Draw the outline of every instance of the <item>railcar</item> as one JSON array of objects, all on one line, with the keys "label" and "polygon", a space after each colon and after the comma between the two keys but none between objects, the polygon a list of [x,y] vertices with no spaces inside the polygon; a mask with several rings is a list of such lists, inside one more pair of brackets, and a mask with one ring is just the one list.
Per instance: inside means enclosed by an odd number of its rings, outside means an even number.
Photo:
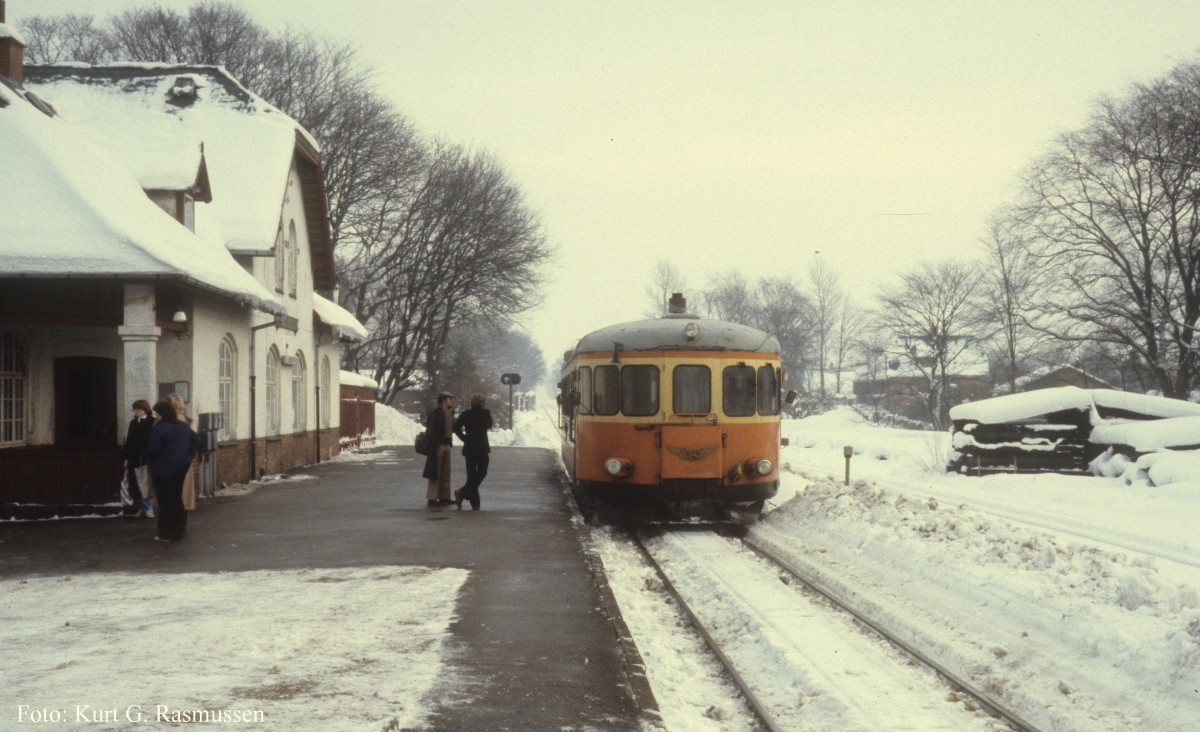
[{"label": "railcar", "polygon": [[762,331],[735,323],[701,318],[687,312],[686,300],[678,293],[672,299],[666,317],[612,325],[585,335],[564,357],[559,387],[562,458],[570,478],[584,491],[599,498],[661,506],[683,515],[696,515],[714,507],[736,523],[752,523],[779,487],[778,463],[783,376],[778,339]]}]

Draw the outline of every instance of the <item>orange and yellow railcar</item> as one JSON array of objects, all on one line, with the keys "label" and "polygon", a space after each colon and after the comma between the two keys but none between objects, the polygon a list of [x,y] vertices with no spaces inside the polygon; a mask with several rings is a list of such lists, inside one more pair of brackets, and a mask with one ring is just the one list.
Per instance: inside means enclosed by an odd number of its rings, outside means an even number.
[{"label": "orange and yellow railcar", "polygon": [[559,388],[563,462],[573,482],[597,497],[649,502],[679,508],[699,503],[714,505],[736,522],[747,523],[756,519],[766,500],[777,494],[782,380],[778,339],[754,328],[724,321],[703,319],[686,312],[686,302],[677,294],[664,318],[616,324],[585,335],[565,356]]}]

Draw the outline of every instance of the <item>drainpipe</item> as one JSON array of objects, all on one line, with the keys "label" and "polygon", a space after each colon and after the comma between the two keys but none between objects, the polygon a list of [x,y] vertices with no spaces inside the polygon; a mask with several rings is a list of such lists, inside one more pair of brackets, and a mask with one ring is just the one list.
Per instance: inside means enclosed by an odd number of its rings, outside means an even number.
[{"label": "drainpipe", "polygon": [[255,352],[256,332],[262,329],[270,327],[279,327],[281,323],[280,317],[276,316],[273,320],[250,328],[251,333],[250,346],[250,452],[251,480],[257,479],[257,445],[256,422],[256,363]]}]

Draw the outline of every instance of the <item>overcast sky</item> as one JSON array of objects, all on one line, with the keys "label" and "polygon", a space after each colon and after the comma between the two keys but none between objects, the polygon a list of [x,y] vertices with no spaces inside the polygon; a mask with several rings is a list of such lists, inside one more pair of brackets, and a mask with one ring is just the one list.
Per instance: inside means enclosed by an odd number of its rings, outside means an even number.
[{"label": "overcast sky", "polygon": [[[1127,2],[693,2],[408,2],[400,0],[237,0],[250,15],[274,30],[288,23],[360,46],[363,61],[376,69],[379,87],[424,134],[490,151],[504,162],[558,250],[545,303],[526,323],[552,363],[584,333],[613,322],[639,318],[647,306],[642,292],[659,257],[670,259],[689,277],[692,301],[712,273],[738,271],[748,276],[784,275],[802,284],[815,257],[827,261],[863,304],[914,260],[969,254],[994,210],[1012,200],[1018,175],[1057,133],[1081,126],[1098,94],[1121,94],[1132,82],[1149,80],[1200,50],[1200,3],[1171,1]],[[137,0],[8,0],[10,23],[32,13],[89,12],[102,17],[116,10],[150,4]],[[186,10],[192,3],[170,0],[158,4]]]}]

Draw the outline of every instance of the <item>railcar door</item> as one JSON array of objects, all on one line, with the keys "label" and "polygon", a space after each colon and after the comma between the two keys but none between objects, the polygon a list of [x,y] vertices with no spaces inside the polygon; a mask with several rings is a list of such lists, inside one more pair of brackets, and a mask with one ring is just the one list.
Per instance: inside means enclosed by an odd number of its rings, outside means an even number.
[{"label": "railcar door", "polygon": [[665,480],[692,479],[714,479],[720,477],[723,462],[721,432],[716,414],[713,410],[713,375],[710,365],[701,363],[677,363],[664,370],[668,372],[670,388],[669,417],[661,432],[661,477]]}]

